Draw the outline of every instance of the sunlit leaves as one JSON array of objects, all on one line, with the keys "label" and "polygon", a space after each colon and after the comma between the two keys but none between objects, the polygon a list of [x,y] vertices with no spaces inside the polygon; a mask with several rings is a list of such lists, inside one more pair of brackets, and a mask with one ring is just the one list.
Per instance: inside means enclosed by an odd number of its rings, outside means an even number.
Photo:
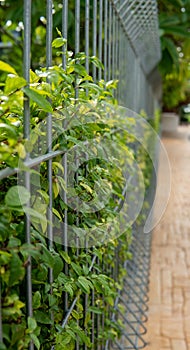
[{"label": "sunlit leaves", "polygon": [[27,83],[25,79],[21,77],[14,75],[9,74],[7,77],[5,84],[5,93],[8,94],[12,93],[17,90],[18,90],[23,87],[26,86]]},{"label": "sunlit leaves", "polygon": [[52,107],[49,101],[47,101],[47,99],[43,97],[43,95],[38,92],[38,91],[31,88],[24,88],[23,91],[29,98],[33,101],[41,108],[46,112],[52,112]]},{"label": "sunlit leaves", "polygon": [[65,39],[61,37],[59,38],[54,39],[54,41],[52,43],[52,47],[58,48],[61,47],[66,44],[66,39]]},{"label": "sunlit leaves", "polygon": [[0,70],[6,72],[11,73],[15,75],[17,75],[17,74],[14,68],[7,63],[3,61],[0,61]]}]

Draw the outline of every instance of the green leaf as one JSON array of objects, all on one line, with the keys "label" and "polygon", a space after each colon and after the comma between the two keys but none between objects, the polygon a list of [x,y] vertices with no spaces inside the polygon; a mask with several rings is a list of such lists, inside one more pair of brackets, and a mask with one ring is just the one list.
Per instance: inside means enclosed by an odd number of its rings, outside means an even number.
[{"label": "green leaf", "polygon": [[10,273],[8,285],[11,286],[12,286],[19,283],[19,281],[23,279],[25,274],[25,269],[21,260],[17,254],[15,253],[13,253],[12,258],[10,264]]},{"label": "green leaf", "polygon": [[11,248],[16,248],[20,246],[21,244],[21,243],[20,239],[19,239],[15,237],[10,237],[9,244],[8,242],[8,246],[9,250]]},{"label": "green leaf", "polygon": [[75,334],[71,329],[67,328],[67,332],[71,337],[72,339],[76,340],[76,335]]},{"label": "green leaf", "polygon": [[54,278],[58,278],[57,277],[59,274],[63,269],[63,262],[59,255],[58,254],[53,257],[54,261],[53,272]]},{"label": "green leaf", "polygon": [[87,275],[89,274],[89,270],[88,266],[84,265],[83,264],[83,269],[84,275],[88,276]]},{"label": "green leaf", "polygon": [[[62,334],[58,334],[56,337],[56,343],[61,344],[63,346],[67,345],[69,344],[71,340],[71,336],[69,334],[65,334],[66,333]],[[66,348],[69,349],[69,347]]]},{"label": "green leaf", "polygon": [[24,303],[20,301],[18,295],[14,294],[12,294],[9,296],[7,295],[4,301],[4,306],[5,306],[2,310],[3,315],[7,316],[16,315],[22,315],[22,313],[20,309],[24,307],[25,305]]},{"label": "green leaf", "polygon": [[6,345],[1,342],[0,343],[0,350],[7,350],[7,347],[5,346]]},{"label": "green leaf", "polygon": [[53,170],[58,172],[58,170],[60,170],[62,174],[63,173],[64,175],[64,169],[63,165],[58,162],[54,162],[56,161],[52,162],[52,166]]},{"label": "green leaf", "polygon": [[30,336],[34,343],[34,344],[38,350],[40,349],[40,342],[36,335],[35,334],[31,334]]},{"label": "green leaf", "polygon": [[74,64],[73,68],[74,66],[74,71],[78,74],[82,76],[84,76],[88,75],[87,71],[86,70],[82,65],[78,64]]},{"label": "green leaf", "polygon": [[91,346],[90,338],[85,334],[85,332],[77,327],[76,329],[75,327],[75,331],[78,335],[82,341],[83,342],[89,347]]},{"label": "green leaf", "polygon": [[43,250],[43,254],[41,256],[42,261],[43,261],[49,266],[47,267],[53,268],[54,266],[54,258],[50,251],[45,247],[46,246],[41,245]]},{"label": "green leaf", "polygon": [[88,294],[90,293],[90,283],[91,285],[90,281],[89,281],[83,276],[79,276],[78,280],[78,284],[82,291]]},{"label": "green leaf", "polygon": [[75,58],[76,60],[80,60],[84,61],[85,60],[87,56],[86,56],[85,52],[79,52],[75,54]]},{"label": "green leaf", "polygon": [[71,264],[71,260],[67,252],[63,251],[61,251],[59,252],[62,257],[67,264]]},{"label": "green leaf", "polygon": [[74,319],[79,320],[81,318],[80,313],[75,310],[73,310],[71,314],[72,314],[73,318],[76,318]]},{"label": "green leaf", "polygon": [[40,79],[40,78],[36,73],[31,70],[30,71],[30,83],[35,83],[39,81]]},{"label": "green leaf", "polygon": [[57,209],[53,208],[52,207],[52,212],[58,217],[61,222],[62,220],[62,218],[60,214]]},{"label": "green leaf", "polygon": [[73,269],[76,273],[76,274],[80,276],[82,274],[82,270],[80,266],[73,262],[71,262],[71,265]]},{"label": "green leaf", "polygon": [[21,323],[23,324],[12,324],[11,328],[12,336],[11,344],[13,348],[14,343],[15,345],[19,340],[24,338],[26,329],[25,324]]},{"label": "green leaf", "polygon": [[80,84],[80,88],[81,87],[94,90],[95,91],[98,93],[100,93],[102,90],[102,88],[101,88],[97,85],[93,83],[88,83],[90,82],[86,83],[87,82]]},{"label": "green leaf", "polygon": [[30,332],[32,332],[37,328],[37,324],[35,319],[29,316],[28,319],[28,328]]},{"label": "green leaf", "polygon": [[179,56],[177,51],[176,46],[173,41],[169,38],[165,37],[163,37],[161,43],[162,43],[162,47],[163,49],[167,49],[172,59],[174,64],[176,64],[176,66],[179,66]]},{"label": "green leaf", "polygon": [[36,210],[35,210],[32,208],[27,207],[23,207],[24,212],[29,215],[34,219],[38,219],[41,223],[46,223],[47,221],[47,219],[45,215],[41,214]]},{"label": "green leaf", "polygon": [[53,181],[53,190],[54,198],[58,198],[57,197],[59,193],[59,189],[60,191],[59,185],[57,181],[55,181],[57,182]]},{"label": "green leaf", "polygon": [[164,27],[163,25],[162,29],[164,30],[165,34],[170,34],[174,36],[176,35],[176,36],[184,38],[187,37],[185,38],[190,38],[190,32],[188,32],[187,28],[182,26],[172,26],[168,27],[166,26]]},{"label": "green leaf", "polygon": [[34,311],[34,316],[37,322],[44,324],[51,324],[52,322],[50,317],[51,316],[46,313],[38,310],[36,311]]},{"label": "green leaf", "polygon": [[94,248],[94,254],[98,257],[101,262],[102,260],[102,255],[103,255],[101,251],[99,250],[101,249]]},{"label": "green leaf", "polygon": [[51,105],[44,96],[41,95],[38,91],[31,88],[23,88],[23,92],[43,110],[46,112],[50,112],[50,114],[53,110]]},{"label": "green leaf", "polygon": [[64,285],[64,288],[63,289],[70,294],[71,297],[73,297],[74,293],[72,284],[70,282],[66,282]]},{"label": "green leaf", "polygon": [[48,296],[49,302],[49,306],[51,307],[55,305],[56,305],[57,301],[57,297],[56,297],[53,295],[49,294]]},{"label": "green leaf", "polygon": [[8,264],[12,256],[11,254],[5,251],[1,250],[0,249],[0,253],[1,263],[6,264],[4,265]]},{"label": "green leaf", "polygon": [[82,182],[80,182],[79,185],[82,186],[85,190],[91,194],[93,193],[93,191],[90,186],[89,186],[86,184]]},{"label": "green leaf", "polygon": [[6,80],[5,87],[5,93],[8,94],[9,94],[15,91],[20,89],[25,86],[26,86],[27,83],[25,79],[21,77],[13,75],[8,75]]},{"label": "green leaf", "polygon": [[106,83],[106,88],[109,89],[116,89],[118,84],[118,80],[111,80],[107,82]]},{"label": "green leaf", "polygon": [[172,16],[168,16],[168,14],[162,13],[161,13],[159,17],[159,23],[161,28],[163,27],[161,26],[166,26],[175,25],[180,23],[180,20],[179,16],[176,15]]},{"label": "green leaf", "polygon": [[39,247],[35,247],[34,245],[26,243],[25,243],[20,247],[20,251],[22,255],[23,255],[26,260],[30,254],[33,258],[38,259],[41,254],[40,248]]},{"label": "green leaf", "polygon": [[33,296],[33,307],[34,309],[38,309],[41,305],[41,295],[39,291],[36,291],[34,295]]},{"label": "green leaf", "polygon": [[21,186],[12,186],[8,191],[5,197],[5,202],[7,206],[11,207],[18,206],[22,206],[28,202],[30,198],[30,193],[25,187]]},{"label": "green leaf", "polygon": [[90,58],[90,62],[92,62],[96,67],[100,69],[104,69],[104,66],[102,62],[95,56],[91,56]]},{"label": "green leaf", "polygon": [[5,132],[11,135],[12,136],[16,137],[16,133],[15,129],[11,126],[7,124],[3,123],[0,123],[0,127],[2,130],[0,132],[2,136]]},{"label": "green leaf", "polygon": [[66,44],[67,40],[61,37],[59,38],[54,39],[52,43],[52,47],[58,48],[64,46]]},{"label": "green leaf", "polygon": [[87,311],[92,312],[96,314],[102,314],[103,312],[103,310],[101,310],[97,307],[94,307],[92,306],[87,309],[89,310]]},{"label": "green leaf", "polygon": [[37,192],[41,195],[47,204],[49,203],[49,196],[46,192],[42,190],[38,190]]},{"label": "green leaf", "polygon": [[59,183],[59,184],[64,191],[67,192],[67,187],[64,179],[63,178],[63,177],[57,175],[57,177],[56,177]]},{"label": "green leaf", "polygon": [[58,277],[58,280],[59,284],[63,285],[69,281],[70,279],[71,278],[67,276],[62,272],[61,272]]},{"label": "green leaf", "polygon": [[17,73],[13,67],[12,67],[8,64],[3,61],[0,60],[0,70],[4,71],[5,72],[11,73],[17,75]]}]

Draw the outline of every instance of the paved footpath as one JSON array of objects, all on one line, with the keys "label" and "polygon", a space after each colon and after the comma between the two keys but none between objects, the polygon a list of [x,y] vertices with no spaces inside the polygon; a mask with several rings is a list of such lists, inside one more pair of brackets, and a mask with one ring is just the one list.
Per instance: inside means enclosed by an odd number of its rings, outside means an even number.
[{"label": "paved footpath", "polygon": [[[165,213],[153,234],[150,278],[149,307],[148,333],[146,339],[149,343],[146,350],[190,350],[190,127],[184,126],[180,126],[176,135],[168,135],[163,137],[163,142],[168,154],[171,166],[172,176],[172,187],[170,199]],[[159,181],[164,181],[164,164],[161,159],[159,169]]]}]

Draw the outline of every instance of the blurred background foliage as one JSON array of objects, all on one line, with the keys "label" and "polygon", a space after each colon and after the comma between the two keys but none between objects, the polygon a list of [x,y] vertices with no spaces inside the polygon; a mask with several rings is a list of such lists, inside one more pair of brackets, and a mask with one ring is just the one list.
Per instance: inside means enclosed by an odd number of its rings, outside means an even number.
[{"label": "blurred background foliage", "polygon": [[159,66],[163,81],[163,109],[166,111],[171,111],[178,112],[181,104],[190,103],[190,0],[158,0],[160,33],[162,53],[162,59]]},{"label": "blurred background foliage", "polygon": [[[178,111],[181,104],[190,103],[190,6],[190,0],[158,0],[160,34],[162,53],[162,58],[159,67],[163,80],[163,109],[166,111]],[[14,66],[18,73],[22,75],[22,59],[23,37],[23,0],[0,0],[0,59]],[[33,38],[32,43],[32,68],[35,69],[46,64],[46,49],[45,45],[46,25],[45,0],[32,2],[32,34]],[[75,1],[69,1],[68,30],[68,49],[74,50],[74,31]],[[54,37],[57,37],[56,27],[62,32],[62,2],[58,0],[54,0],[53,15]],[[83,51],[85,46],[85,29],[84,22],[81,21],[80,35],[81,43],[80,51]],[[84,18],[85,10],[85,0],[81,0],[81,19]],[[54,63],[60,63],[60,59],[54,53]],[[92,7],[93,3],[91,0],[90,9],[90,18],[92,18]],[[90,33],[90,40],[92,40],[92,33]]]}]

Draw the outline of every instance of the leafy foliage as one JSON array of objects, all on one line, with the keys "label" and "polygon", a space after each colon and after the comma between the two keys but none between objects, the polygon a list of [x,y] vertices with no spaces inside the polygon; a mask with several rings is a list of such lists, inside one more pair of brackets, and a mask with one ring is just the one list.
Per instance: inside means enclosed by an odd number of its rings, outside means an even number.
[{"label": "leafy foliage", "polygon": [[[11,350],[19,350],[28,349],[29,343],[33,342],[36,349],[49,349],[52,345],[56,349],[74,349],[76,340],[90,348],[97,348],[97,344],[105,343],[106,339],[112,339],[119,335],[121,325],[115,324],[110,320],[110,313],[114,312],[114,303],[118,289],[122,288],[122,279],[125,272],[121,264],[130,257],[128,250],[131,239],[130,229],[118,239],[110,237],[107,244],[103,246],[97,243],[97,248],[82,249],[72,247],[65,249],[58,241],[50,248],[45,234],[48,222],[46,218],[49,203],[47,163],[42,162],[40,167],[41,185],[38,197],[33,197],[34,190],[30,194],[22,184],[18,185],[15,175],[0,181],[1,194],[0,209],[0,237],[1,247],[0,251],[3,328],[3,342],[0,349]],[[61,192],[66,190],[63,179],[64,169],[60,161],[60,155],[53,159],[53,211],[60,222],[64,220],[64,210],[67,209],[69,225],[79,220],[79,228],[90,227],[98,223],[102,237],[101,224],[113,219],[117,205],[122,197],[122,191],[125,180],[121,172],[122,163],[131,150],[130,146],[135,140],[127,132],[117,133],[113,126],[113,120],[106,120],[106,113],[98,113],[102,101],[116,104],[112,91],[118,83],[114,81],[106,82],[102,80],[96,84],[84,68],[86,58],[84,52],[73,56],[72,52],[67,52],[67,64],[65,69],[56,65],[47,69],[41,68],[31,72],[30,85],[7,63],[0,61],[0,68],[4,74],[4,80],[0,94],[1,103],[0,112],[1,143],[0,148],[0,169],[20,167],[26,172],[24,162],[27,152],[35,154],[38,135],[44,132],[40,127],[46,122],[47,113],[53,112],[57,119],[53,129],[57,134],[52,144],[53,150],[67,150],[85,141],[104,136],[120,149],[120,164],[114,165],[114,152],[111,164],[98,160],[85,163],[78,168],[78,178],[74,186],[79,197],[87,202],[95,198],[94,183],[104,184],[103,189],[108,188],[110,195],[106,207],[98,212],[79,214],[65,203],[61,196]],[[27,317],[26,292],[26,268],[32,257],[33,317]],[[26,95],[30,98],[31,124],[31,141],[25,141],[23,137],[23,102]],[[63,128],[64,116],[61,111],[72,110],[76,112],[76,102],[81,102],[85,107],[84,111],[79,110],[80,116],[77,123],[72,123],[66,133]],[[95,334],[95,344],[90,343],[93,324],[92,315],[95,323],[103,312],[105,321],[101,334]],[[25,243],[25,230],[24,217],[25,213],[32,218],[31,233],[31,244]],[[67,294],[69,306],[75,298],[76,303],[64,328],[60,326],[65,317],[65,298]],[[146,178],[151,173],[151,169],[147,170],[147,158],[141,149],[137,157]],[[59,48],[64,43],[61,37],[54,40],[53,47]],[[38,169],[32,169],[31,174],[31,184],[38,173]],[[100,67],[101,63],[94,57],[89,57],[92,63]],[[48,277],[50,268],[53,272],[53,284],[49,283]],[[115,266],[115,253],[121,262],[119,266]],[[93,111],[92,105],[97,107],[97,116]],[[111,277],[114,271],[117,276],[117,281]],[[29,200],[32,204],[31,209],[27,205]],[[93,269],[89,268],[94,261]]]},{"label": "leafy foliage", "polygon": [[190,17],[190,0],[174,0],[176,1],[168,0],[164,1],[162,0],[158,0],[159,10],[159,19],[162,54],[162,59],[159,66],[163,79],[163,106],[164,110],[174,111],[178,112],[178,106],[184,101],[188,102],[190,98],[190,92],[189,79],[190,75],[189,66],[189,51],[190,33],[189,29]]}]

